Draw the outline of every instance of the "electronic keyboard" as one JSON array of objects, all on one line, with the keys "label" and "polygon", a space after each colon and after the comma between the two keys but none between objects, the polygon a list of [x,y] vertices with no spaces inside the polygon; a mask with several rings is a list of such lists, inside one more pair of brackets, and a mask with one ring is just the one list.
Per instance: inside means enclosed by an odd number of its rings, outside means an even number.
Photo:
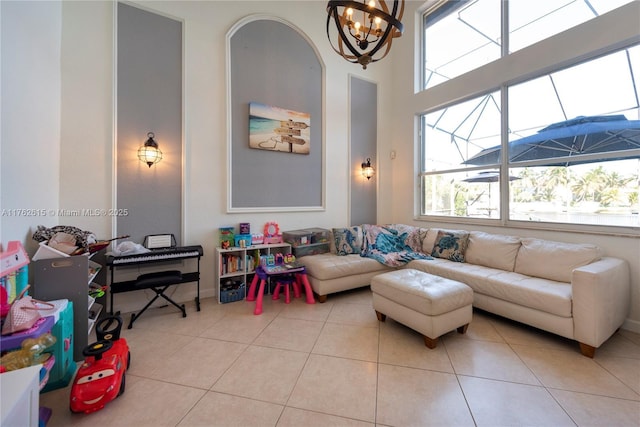
[{"label": "electronic keyboard", "polygon": [[162,249],[154,249],[149,252],[139,254],[119,256],[107,256],[106,263],[108,265],[129,265],[140,264],[154,262],[169,261],[173,260],[200,257],[203,255],[203,248],[199,245],[194,245],[192,246],[187,246]]}]

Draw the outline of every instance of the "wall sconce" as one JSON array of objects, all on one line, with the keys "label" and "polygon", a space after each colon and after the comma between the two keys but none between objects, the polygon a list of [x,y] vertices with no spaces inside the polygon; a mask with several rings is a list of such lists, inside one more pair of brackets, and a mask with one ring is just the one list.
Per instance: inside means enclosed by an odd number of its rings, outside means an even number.
[{"label": "wall sconce", "polygon": [[365,162],[361,164],[362,169],[361,174],[362,172],[363,177],[366,177],[368,181],[373,176],[375,172],[373,166],[372,168],[370,158],[367,158]]},{"label": "wall sconce", "polygon": [[142,162],[147,164],[149,168],[154,164],[159,162],[163,157],[162,153],[158,146],[157,142],[153,139],[155,135],[152,131],[147,134],[148,138],[147,141],[138,150],[138,157]]}]

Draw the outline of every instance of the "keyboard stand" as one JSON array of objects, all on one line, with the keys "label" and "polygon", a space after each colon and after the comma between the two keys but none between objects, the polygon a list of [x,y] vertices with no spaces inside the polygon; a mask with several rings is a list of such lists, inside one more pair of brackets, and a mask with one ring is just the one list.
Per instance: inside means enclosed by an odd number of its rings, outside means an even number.
[{"label": "keyboard stand", "polygon": [[[182,317],[186,317],[186,310],[184,304],[178,304],[164,293],[171,286],[192,282],[197,282],[197,294],[195,300],[197,311],[201,311],[200,304],[200,261],[202,254],[202,246],[194,246],[200,250],[194,255],[190,255],[178,258],[174,257],[171,259],[148,259],[125,263],[127,264],[113,262],[119,258],[107,257],[107,264],[110,269],[110,314],[114,315],[114,294],[119,293],[147,289],[153,290],[156,294],[139,312],[132,314],[128,329],[132,328],[134,321],[138,319],[160,296],[181,311]],[[179,261],[197,258],[197,270],[189,272],[183,273],[177,270],[162,271],[152,273],[144,274],[133,280],[116,282],[114,278],[116,268],[137,267],[153,264]]]}]

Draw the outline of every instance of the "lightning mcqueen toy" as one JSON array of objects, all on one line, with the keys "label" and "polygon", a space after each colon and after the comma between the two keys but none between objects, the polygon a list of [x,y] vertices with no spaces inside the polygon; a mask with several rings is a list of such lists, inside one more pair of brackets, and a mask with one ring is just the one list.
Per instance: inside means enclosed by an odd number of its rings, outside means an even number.
[{"label": "lightning mcqueen toy", "polygon": [[[106,317],[96,328],[97,342],[91,344],[83,349],[85,360],[78,370],[70,393],[70,411],[89,413],[102,409],[109,402],[125,392],[126,371],[130,363],[130,353],[128,345],[125,339],[119,337],[122,321],[120,317]],[[116,332],[104,332],[99,326],[107,322],[113,322],[117,323]]]}]

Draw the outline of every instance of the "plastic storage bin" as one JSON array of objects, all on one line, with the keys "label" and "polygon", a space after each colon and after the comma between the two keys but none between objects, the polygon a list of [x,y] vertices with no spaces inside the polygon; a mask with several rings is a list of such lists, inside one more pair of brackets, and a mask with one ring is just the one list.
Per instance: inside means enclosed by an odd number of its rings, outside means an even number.
[{"label": "plastic storage bin", "polygon": [[330,242],[330,232],[328,229],[318,228],[311,228],[307,230],[312,233],[311,242],[312,244],[317,243],[323,243]]},{"label": "plastic storage bin", "polygon": [[245,296],[246,286],[244,283],[240,283],[227,286],[225,285],[220,291],[220,303],[228,303],[243,300]]},{"label": "plastic storage bin", "polygon": [[312,242],[313,233],[308,230],[292,230],[283,232],[283,240],[287,243],[294,247],[311,244]]},{"label": "plastic storage bin", "polygon": [[306,245],[301,245],[296,247],[292,247],[293,254],[298,258],[300,257],[325,253],[327,253],[331,250],[328,242],[326,243],[318,243]]}]

